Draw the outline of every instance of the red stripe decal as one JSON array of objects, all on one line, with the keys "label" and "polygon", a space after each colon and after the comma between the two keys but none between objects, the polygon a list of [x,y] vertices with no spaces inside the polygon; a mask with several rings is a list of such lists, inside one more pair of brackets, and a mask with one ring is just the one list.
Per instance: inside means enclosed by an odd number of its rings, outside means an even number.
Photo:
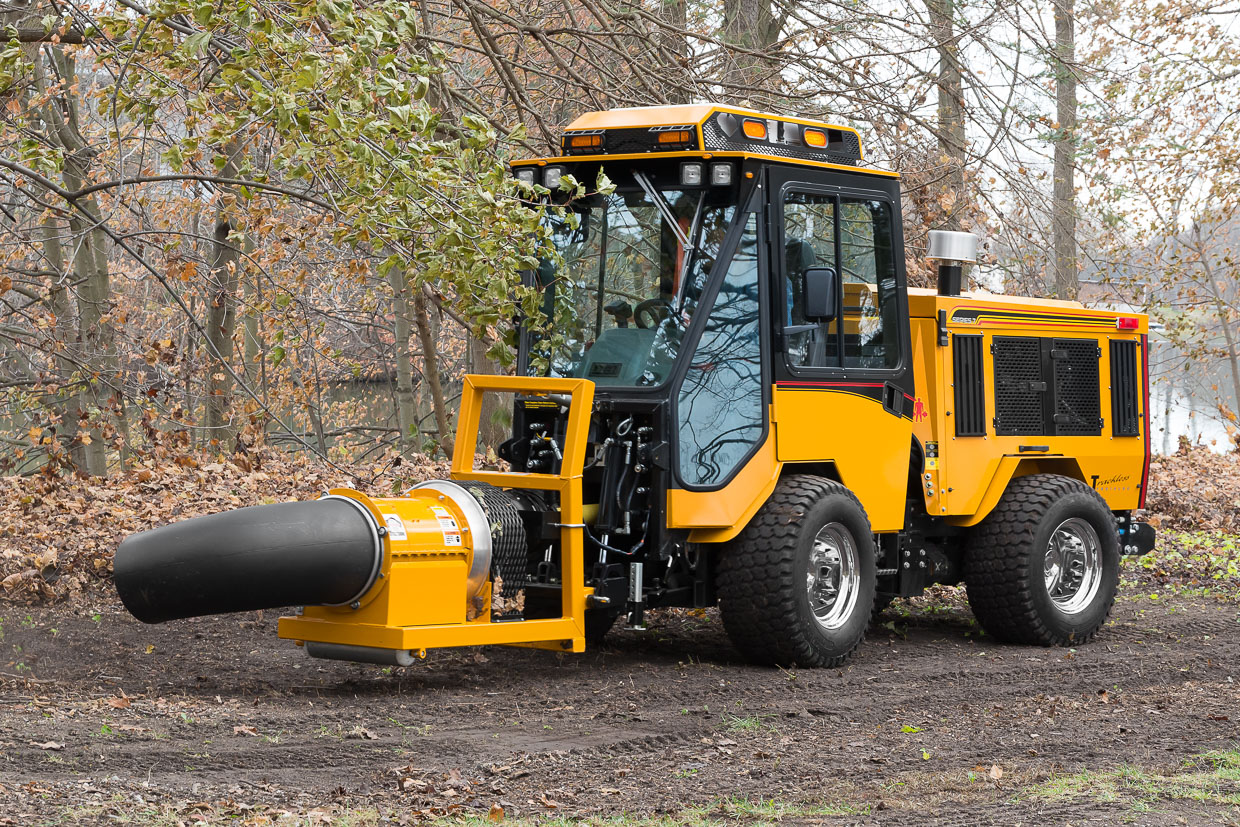
[{"label": "red stripe decal", "polygon": [[1148,336],[1142,334],[1141,339],[1143,370],[1143,395],[1144,401],[1143,410],[1144,460],[1138,508],[1145,508],[1151,457],[1151,439],[1149,425],[1150,421],[1149,402],[1149,359]]}]

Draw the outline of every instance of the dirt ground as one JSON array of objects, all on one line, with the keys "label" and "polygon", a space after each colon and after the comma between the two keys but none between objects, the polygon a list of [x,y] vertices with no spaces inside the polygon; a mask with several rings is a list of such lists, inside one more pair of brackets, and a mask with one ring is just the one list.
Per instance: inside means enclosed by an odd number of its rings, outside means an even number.
[{"label": "dirt ground", "polygon": [[657,616],[646,632],[615,631],[606,646],[579,656],[506,648],[433,652],[425,662],[399,669],[312,660],[275,634],[276,614],[243,615],[142,626],[115,604],[55,609],[0,608],[0,824],[387,823],[429,819],[530,821],[588,818],[626,824],[661,816],[661,823],[906,824],[1240,824],[1240,600],[1235,596],[1149,594],[1130,584],[1098,641],[1074,651],[997,645],[978,632],[958,591],[887,609],[853,659],[843,669],[787,671],[738,664],[714,613],[670,613]]}]

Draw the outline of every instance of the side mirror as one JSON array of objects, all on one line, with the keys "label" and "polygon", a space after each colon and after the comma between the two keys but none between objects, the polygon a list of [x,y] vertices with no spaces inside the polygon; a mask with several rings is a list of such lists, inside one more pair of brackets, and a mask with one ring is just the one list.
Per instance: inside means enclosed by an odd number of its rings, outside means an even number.
[{"label": "side mirror", "polygon": [[833,268],[819,267],[810,267],[803,272],[802,293],[804,315],[807,321],[818,322],[830,322],[836,318],[837,274]]}]

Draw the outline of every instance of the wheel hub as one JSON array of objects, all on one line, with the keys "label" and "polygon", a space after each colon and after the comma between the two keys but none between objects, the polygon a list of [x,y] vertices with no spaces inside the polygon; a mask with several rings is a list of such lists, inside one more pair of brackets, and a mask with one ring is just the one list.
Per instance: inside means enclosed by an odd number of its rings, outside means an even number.
[{"label": "wheel hub", "polygon": [[1101,585],[1102,575],[1101,548],[1097,533],[1087,521],[1080,518],[1071,518],[1061,523],[1051,534],[1044,557],[1044,581],[1048,595],[1056,606],[1066,614],[1079,613],[1091,604]]},{"label": "wheel hub", "polygon": [[859,567],[856,546],[849,531],[840,523],[829,523],[819,530],[812,543],[806,574],[806,586],[810,607],[819,625],[828,630],[838,629],[850,618],[857,600],[860,582]]}]

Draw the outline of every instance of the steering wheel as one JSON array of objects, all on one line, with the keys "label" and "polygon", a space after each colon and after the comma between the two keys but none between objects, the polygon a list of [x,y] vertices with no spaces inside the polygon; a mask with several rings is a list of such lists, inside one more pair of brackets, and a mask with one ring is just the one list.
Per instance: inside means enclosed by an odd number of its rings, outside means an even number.
[{"label": "steering wheel", "polygon": [[644,300],[634,308],[633,315],[636,326],[644,329],[654,327],[671,315],[673,307],[670,301],[660,298]]}]

